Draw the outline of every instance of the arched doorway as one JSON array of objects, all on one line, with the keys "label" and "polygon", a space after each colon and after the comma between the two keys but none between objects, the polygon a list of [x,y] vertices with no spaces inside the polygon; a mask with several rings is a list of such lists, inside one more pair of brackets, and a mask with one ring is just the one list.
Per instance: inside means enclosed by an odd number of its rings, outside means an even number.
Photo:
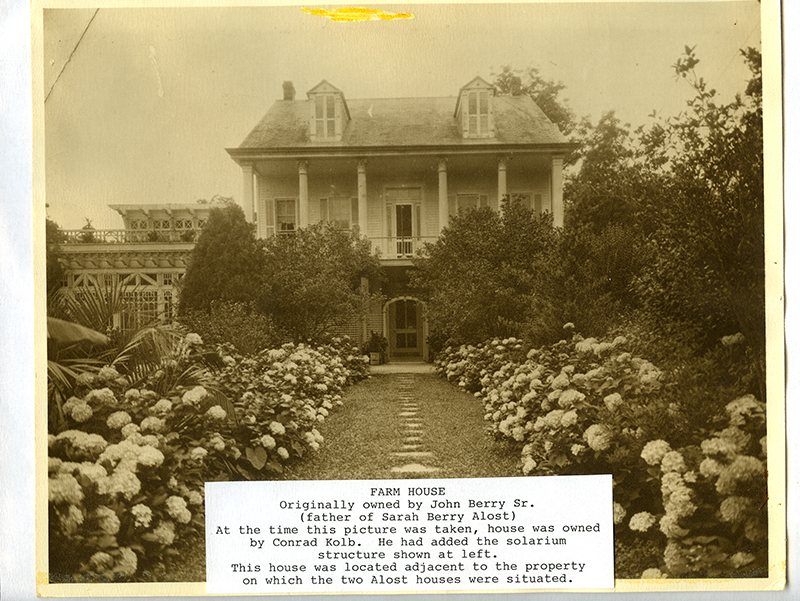
[{"label": "arched doorway", "polygon": [[426,335],[427,336],[423,303],[412,297],[398,297],[387,302],[384,309],[384,330],[387,334],[389,345],[388,351],[389,357],[398,360],[425,360],[427,353]]}]

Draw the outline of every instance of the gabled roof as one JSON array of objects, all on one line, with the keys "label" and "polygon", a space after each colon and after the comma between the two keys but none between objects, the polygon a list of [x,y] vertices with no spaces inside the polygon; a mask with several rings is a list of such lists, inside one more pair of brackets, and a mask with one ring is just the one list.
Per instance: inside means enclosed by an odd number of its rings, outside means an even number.
[{"label": "gabled roof", "polygon": [[454,113],[454,117],[458,118],[463,91],[472,89],[492,90],[492,92],[496,92],[494,87],[478,75],[474,79],[460,89],[457,99]]},{"label": "gabled roof", "polygon": [[494,98],[493,106],[496,134],[494,138],[463,138],[459,123],[454,119],[452,111],[457,97],[374,99],[359,99],[349,101],[351,120],[345,125],[341,141],[311,141],[309,134],[309,100],[278,100],[269,110],[236,150],[325,148],[370,147],[397,147],[440,146],[489,147],[501,145],[568,145],[568,141],[529,96],[507,96],[499,95]]},{"label": "gabled roof", "polygon": [[325,80],[323,80],[307,92],[307,97],[310,98],[316,94],[328,94],[333,93],[337,94],[341,97],[346,116],[349,120],[351,118],[349,108],[343,92]]},{"label": "gabled roof", "polygon": [[325,80],[323,80],[307,92],[307,96],[309,97],[314,94],[321,93],[326,93],[335,92],[343,95],[343,92]]}]

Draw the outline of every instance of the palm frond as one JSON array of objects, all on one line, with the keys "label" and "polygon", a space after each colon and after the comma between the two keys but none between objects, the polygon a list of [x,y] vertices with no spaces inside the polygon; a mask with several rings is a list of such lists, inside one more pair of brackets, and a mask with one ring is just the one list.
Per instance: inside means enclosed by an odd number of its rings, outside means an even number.
[{"label": "palm frond", "polygon": [[160,367],[163,360],[171,355],[181,336],[180,332],[171,326],[158,325],[139,329],[133,332],[130,338],[109,362],[114,367],[128,374],[132,380],[140,380],[145,373],[154,371]]}]

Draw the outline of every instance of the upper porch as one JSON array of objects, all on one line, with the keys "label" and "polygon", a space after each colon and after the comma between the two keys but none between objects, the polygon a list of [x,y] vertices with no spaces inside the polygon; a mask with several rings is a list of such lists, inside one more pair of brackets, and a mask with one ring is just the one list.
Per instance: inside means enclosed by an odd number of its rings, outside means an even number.
[{"label": "upper porch", "polygon": [[504,196],[516,197],[536,212],[551,212],[555,226],[563,225],[562,171],[564,154],[541,148],[527,151],[483,148],[446,154],[439,152],[372,152],[368,157],[347,153],[300,155],[293,153],[245,161],[240,156],[243,174],[243,206],[246,215],[256,223],[258,236],[286,235],[298,228],[321,222],[329,222],[340,229],[357,231],[371,240],[383,259],[398,264],[405,264],[425,242],[436,240],[453,215],[468,208],[488,207],[500,211]]}]

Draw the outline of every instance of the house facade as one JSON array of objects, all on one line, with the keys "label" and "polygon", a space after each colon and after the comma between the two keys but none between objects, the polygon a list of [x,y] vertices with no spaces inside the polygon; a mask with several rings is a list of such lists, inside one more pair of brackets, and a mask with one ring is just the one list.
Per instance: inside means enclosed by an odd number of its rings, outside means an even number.
[{"label": "house facade", "polygon": [[485,207],[501,210],[503,197],[513,195],[537,212],[552,212],[554,226],[563,225],[562,161],[572,146],[529,96],[502,95],[478,76],[450,97],[348,100],[342,91],[325,80],[307,92],[305,98],[297,98],[292,82],[284,82],[283,99],[276,101],[239,147],[227,150],[243,171],[243,207],[248,218],[255,222],[258,236],[289,235],[296,229],[325,220],[344,230],[356,230],[378,249],[389,281],[381,291],[386,300],[347,333],[362,341],[372,330],[388,337],[390,357],[427,358],[425,305],[409,290],[407,282],[412,257],[425,242],[434,241],[453,215],[470,208]]}]

